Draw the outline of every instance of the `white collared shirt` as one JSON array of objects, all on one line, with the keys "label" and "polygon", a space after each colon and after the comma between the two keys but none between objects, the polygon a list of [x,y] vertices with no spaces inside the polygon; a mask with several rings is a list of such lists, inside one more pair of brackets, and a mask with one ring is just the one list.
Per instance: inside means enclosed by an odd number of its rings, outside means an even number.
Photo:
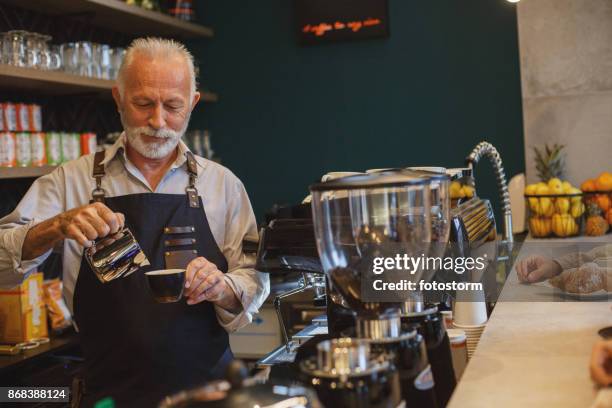
[{"label": "white collared shirt", "polygon": [[[195,155],[198,166],[198,175],[196,187],[201,198],[213,237],[228,263],[227,282],[236,294],[242,305],[242,311],[236,314],[215,305],[219,323],[230,333],[250,322],[269,293],[269,275],[254,271],[254,257],[245,255],[242,251],[242,240],[257,240],[258,234],[255,217],[247,194],[241,181],[229,169],[209,160]],[[94,154],[90,154],[64,164],[48,174],[36,180],[13,212],[0,220],[0,286],[13,286],[20,283],[26,274],[36,269],[49,255],[52,250],[33,260],[23,260],[21,255],[23,243],[28,230],[34,225],[68,210],[88,204],[96,184],[92,174]],[[125,136],[123,135],[105,153],[105,175],[102,180],[102,185],[107,197],[144,193],[184,194],[189,179],[185,155],[188,148],[183,142],[179,142],[177,158],[154,191],[141,173],[129,160],[125,153]],[[75,241],[67,239],[62,242],[59,248],[63,256],[63,271],[64,297],[70,310],[73,311],[73,296],[84,248]]]}]

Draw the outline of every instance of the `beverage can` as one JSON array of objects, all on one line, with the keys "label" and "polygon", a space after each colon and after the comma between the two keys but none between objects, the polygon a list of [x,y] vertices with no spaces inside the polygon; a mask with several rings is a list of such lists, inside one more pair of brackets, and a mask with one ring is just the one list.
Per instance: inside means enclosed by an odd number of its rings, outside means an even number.
[{"label": "beverage can", "polygon": [[17,123],[15,107],[14,103],[9,102],[5,102],[1,104],[3,109],[2,109],[4,116],[4,127],[6,131],[17,131]]},{"label": "beverage can", "polygon": [[84,155],[95,153],[97,149],[97,139],[95,133],[88,132],[81,134],[80,138],[81,142],[81,154]]},{"label": "beverage can", "polygon": [[34,132],[42,132],[42,115],[41,106],[37,104],[27,104],[29,117],[30,130]]},{"label": "beverage can", "polygon": [[62,163],[62,142],[60,133],[54,132],[50,132],[46,134],[46,150],[47,164],[52,165],[58,165]]},{"label": "beverage can", "polygon": [[62,133],[62,157],[64,162],[77,159],[80,155],[81,146],[80,143],[80,135],[77,133]]},{"label": "beverage can", "polygon": [[0,132],[0,167],[14,167],[16,164],[16,157],[15,134],[10,132]]},{"label": "beverage can", "polygon": [[26,131],[30,131],[29,113],[28,106],[23,103],[15,103],[16,119],[16,130],[22,132]]},{"label": "beverage can", "polygon": [[34,166],[42,166],[47,164],[45,144],[45,134],[40,132],[30,133],[31,143],[31,164]]},{"label": "beverage can", "polygon": [[22,167],[28,167],[31,163],[31,143],[30,134],[21,132],[15,134],[16,144],[16,162],[17,166]]}]

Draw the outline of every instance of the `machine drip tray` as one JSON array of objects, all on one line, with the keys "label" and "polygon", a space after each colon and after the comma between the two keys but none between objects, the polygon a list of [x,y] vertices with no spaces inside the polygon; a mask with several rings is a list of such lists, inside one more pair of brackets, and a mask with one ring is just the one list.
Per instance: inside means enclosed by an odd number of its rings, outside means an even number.
[{"label": "machine drip tray", "polygon": [[296,357],[297,353],[297,349],[300,343],[291,341],[288,349],[284,344],[275,349],[270,353],[258,361],[257,361],[256,365],[258,368],[263,367],[267,367],[285,363],[293,363]]}]

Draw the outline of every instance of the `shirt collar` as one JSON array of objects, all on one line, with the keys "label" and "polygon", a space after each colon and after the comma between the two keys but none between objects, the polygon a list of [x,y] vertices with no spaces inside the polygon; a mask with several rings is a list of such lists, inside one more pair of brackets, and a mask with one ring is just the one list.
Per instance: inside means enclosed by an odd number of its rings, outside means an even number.
[{"label": "shirt collar", "polygon": [[[125,131],[124,133],[123,131],[113,145],[105,150],[105,158],[100,164],[105,165],[117,157],[120,157],[127,161],[127,157],[125,153],[126,139]],[[184,167],[186,171],[186,152],[191,151],[181,138],[177,146],[178,150],[177,158],[170,168],[175,168]],[[198,167],[198,177],[200,174],[203,166],[200,162],[196,160]]]}]

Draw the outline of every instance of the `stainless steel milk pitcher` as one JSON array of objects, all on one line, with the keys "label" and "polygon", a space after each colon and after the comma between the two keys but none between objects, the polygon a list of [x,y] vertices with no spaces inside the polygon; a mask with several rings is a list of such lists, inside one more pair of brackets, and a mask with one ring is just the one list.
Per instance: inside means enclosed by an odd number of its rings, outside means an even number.
[{"label": "stainless steel milk pitcher", "polygon": [[85,250],[85,256],[91,268],[95,274],[102,283],[106,283],[117,278],[128,276],[139,269],[141,267],[151,265],[132,233],[128,228],[124,228],[116,233],[94,241],[93,245]]}]

